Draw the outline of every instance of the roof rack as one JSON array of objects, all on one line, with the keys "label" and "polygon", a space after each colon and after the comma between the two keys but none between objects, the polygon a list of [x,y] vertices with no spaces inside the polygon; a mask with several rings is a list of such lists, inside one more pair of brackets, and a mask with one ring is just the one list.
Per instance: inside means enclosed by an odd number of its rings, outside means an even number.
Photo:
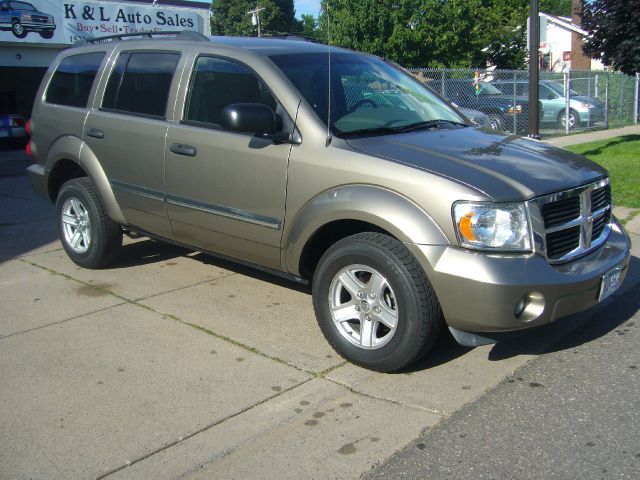
[{"label": "roof rack", "polygon": [[99,43],[106,43],[110,41],[121,40],[132,37],[145,37],[150,39],[156,37],[173,37],[178,40],[201,41],[209,41],[209,38],[198,32],[190,30],[183,30],[181,31],[149,31],[132,33],[118,34],[85,39],[75,42],[74,46],[78,46]]}]

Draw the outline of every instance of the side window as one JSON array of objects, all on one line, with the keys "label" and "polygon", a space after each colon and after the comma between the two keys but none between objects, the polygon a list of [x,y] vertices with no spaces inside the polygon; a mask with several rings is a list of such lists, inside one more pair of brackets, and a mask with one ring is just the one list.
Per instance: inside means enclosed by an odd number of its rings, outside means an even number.
[{"label": "side window", "polygon": [[544,99],[553,99],[558,98],[558,95],[546,86],[541,84],[540,89],[540,97]]},{"label": "side window", "polygon": [[521,84],[517,84],[517,95],[520,96],[527,96],[528,94],[528,84],[526,83],[519,83]]},{"label": "side window", "polygon": [[501,93],[505,95],[513,95],[513,84],[511,83],[500,83],[496,85],[496,86]]},{"label": "side window", "polygon": [[120,55],[108,82],[103,100],[102,107],[107,109],[161,117],[165,116],[168,97],[173,76],[180,57],[179,53],[155,52],[125,52]]},{"label": "side window", "polygon": [[90,91],[97,72],[105,55],[104,51],[92,53],[75,55],[67,57],[60,62],[50,82],[45,95],[46,102],[56,104],[77,107],[86,107]]},{"label": "side window", "polygon": [[203,123],[217,127],[221,126],[222,111],[226,106],[236,103],[264,103],[276,111],[276,100],[260,79],[248,68],[243,65],[230,61],[217,58],[203,56],[197,59],[192,76],[185,108],[184,120],[187,121]]}]

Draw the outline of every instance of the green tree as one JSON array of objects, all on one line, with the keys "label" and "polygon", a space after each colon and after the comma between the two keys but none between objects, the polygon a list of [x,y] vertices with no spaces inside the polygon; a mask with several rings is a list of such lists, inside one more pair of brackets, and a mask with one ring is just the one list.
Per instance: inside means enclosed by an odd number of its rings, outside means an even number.
[{"label": "green tree", "polygon": [[265,33],[291,33],[294,28],[294,18],[295,12],[292,0],[213,0],[211,9],[212,13],[211,20],[211,26],[212,34],[217,35],[256,36],[257,28],[251,24],[251,16],[246,13],[257,6],[266,8],[260,14],[261,29]]},{"label": "green tree", "polygon": [[319,37],[318,23],[316,19],[313,15],[302,14],[300,20],[296,19],[294,21],[294,32],[299,35],[306,38],[315,39]]},{"label": "green tree", "polygon": [[640,0],[594,0],[592,3],[583,3],[582,22],[583,27],[590,34],[583,46],[583,51],[593,58],[601,60],[604,64],[631,76],[640,70]]},{"label": "green tree", "polygon": [[322,38],[332,44],[379,55],[388,58],[406,66],[469,66],[479,60],[481,56],[480,38],[475,17],[481,5],[482,0],[329,0],[323,0],[321,4],[321,12],[319,23]]}]

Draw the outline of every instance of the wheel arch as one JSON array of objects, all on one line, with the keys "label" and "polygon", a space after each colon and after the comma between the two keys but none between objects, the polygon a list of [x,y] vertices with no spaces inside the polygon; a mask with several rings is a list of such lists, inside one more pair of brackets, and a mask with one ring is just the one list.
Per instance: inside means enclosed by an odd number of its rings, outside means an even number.
[{"label": "wheel arch", "polygon": [[448,245],[448,239],[432,218],[422,209],[410,200],[396,192],[379,187],[367,185],[349,185],[327,191],[315,197],[300,210],[285,233],[283,263],[286,270],[305,278],[310,278],[320,258],[329,247],[341,239],[354,234],[369,231],[383,233],[406,243]]},{"label": "wheel arch", "polygon": [[58,138],[49,149],[46,162],[47,180],[47,191],[51,202],[55,203],[59,190],[65,182],[71,179],[86,176],[93,181],[104,204],[109,217],[116,222],[122,224],[127,223],[117,202],[107,176],[94,153],[82,140],[74,136],[69,135]]}]

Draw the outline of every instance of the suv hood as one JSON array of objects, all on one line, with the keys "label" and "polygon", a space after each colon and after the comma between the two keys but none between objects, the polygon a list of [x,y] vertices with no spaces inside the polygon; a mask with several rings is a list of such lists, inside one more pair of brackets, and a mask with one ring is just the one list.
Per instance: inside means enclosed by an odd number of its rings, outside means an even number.
[{"label": "suv hood", "polygon": [[607,171],[584,157],[546,144],[515,136],[506,136],[491,130],[468,127],[455,129],[422,131],[393,135],[348,139],[348,144],[356,150],[448,178],[467,185],[484,193],[496,202],[527,200],[542,195],[568,189],[607,177]]}]

